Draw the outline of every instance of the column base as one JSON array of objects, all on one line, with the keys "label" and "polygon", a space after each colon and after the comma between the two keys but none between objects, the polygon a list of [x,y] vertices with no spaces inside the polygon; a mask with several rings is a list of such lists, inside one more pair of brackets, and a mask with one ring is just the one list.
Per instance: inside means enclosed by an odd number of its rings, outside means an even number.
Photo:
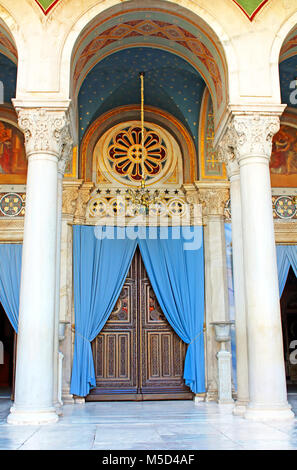
[{"label": "column base", "polygon": [[19,411],[13,407],[10,409],[10,413],[7,418],[7,423],[14,425],[33,425],[52,424],[57,422],[59,418],[57,414],[54,409],[43,410],[27,411]]},{"label": "column base", "polygon": [[234,400],[232,399],[219,399],[218,402],[218,404],[223,405],[230,405],[234,404]]},{"label": "column base", "polygon": [[195,405],[199,405],[197,404],[201,403],[205,401],[205,394],[196,394],[194,398],[194,401]]},{"label": "column base", "polygon": [[75,402],[75,401],[72,394],[63,394],[62,397],[63,404],[74,404]]},{"label": "column base", "polygon": [[281,406],[271,405],[272,406],[266,405],[256,405],[250,404],[246,409],[244,416],[244,418],[249,420],[256,421],[280,421],[291,420],[295,418],[295,414],[291,411],[291,407],[289,404]]},{"label": "column base", "polygon": [[236,416],[244,416],[244,415],[246,412],[248,404],[248,400],[247,402],[241,401],[236,401],[235,404],[232,414]]},{"label": "column base", "polygon": [[55,404],[55,410],[57,415],[60,416],[63,414],[63,403],[59,403],[61,402]]}]

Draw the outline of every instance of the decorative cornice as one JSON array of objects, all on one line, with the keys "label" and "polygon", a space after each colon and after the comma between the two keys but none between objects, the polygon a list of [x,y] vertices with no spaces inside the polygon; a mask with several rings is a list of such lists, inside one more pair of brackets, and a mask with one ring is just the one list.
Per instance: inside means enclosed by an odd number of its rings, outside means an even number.
[{"label": "decorative cornice", "polygon": [[23,131],[25,138],[25,145],[27,157],[33,154],[40,153],[45,153],[54,155],[60,160],[66,160],[70,158],[72,146],[72,141],[70,131],[70,122],[67,111],[63,110],[59,111],[42,108],[26,109],[28,108],[17,108],[18,120],[19,127]]}]

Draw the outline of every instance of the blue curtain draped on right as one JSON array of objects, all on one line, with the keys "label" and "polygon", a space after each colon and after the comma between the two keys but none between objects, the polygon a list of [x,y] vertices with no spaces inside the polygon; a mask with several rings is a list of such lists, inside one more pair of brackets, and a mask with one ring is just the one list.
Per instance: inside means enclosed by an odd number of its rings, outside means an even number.
[{"label": "blue curtain draped on right", "polygon": [[285,285],[290,267],[291,265],[297,278],[297,245],[276,245],[277,259],[277,264],[279,284],[279,292],[281,298]]},{"label": "blue curtain draped on right", "polygon": [[22,251],[22,244],[0,244],[0,300],[11,324],[17,333],[18,327],[19,298],[20,288],[21,269]]},{"label": "blue curtain draped on right", "polygon": [[162,228],[158,227],[156,240],[148,236],[139,238],[139,246],[146,270],[159,303],[167,319],[173,328],[183,341],[188,344],[184,369],[184,377],[186,385],[195,393],[201,393],[205,391],[204,364],[204,341],[203,334],[204,312],[204,269],[203,246],[203,227],[194,227],[195,233],[195,246],[187,246],[187,240],[183,237],[183,233],[181,229],[179,238],[175,239],[174,233],[175,227],[169,227],[169,236],[165,240],[159,235]]}]

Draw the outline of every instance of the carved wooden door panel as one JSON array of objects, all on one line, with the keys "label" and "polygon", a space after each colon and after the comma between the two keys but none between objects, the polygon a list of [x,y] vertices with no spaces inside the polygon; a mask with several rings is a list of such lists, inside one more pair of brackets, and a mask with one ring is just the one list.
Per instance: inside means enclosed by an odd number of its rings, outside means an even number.
[{"label": "carved wooden door panel", "polygon": [[139,302],[140,324],[140,343],[142,347],[141,356],[141,368],[140,373],[141,377],[141,391],[144,400],[174,398],[193,398],[188,388],[185,384],[183,378],[184,361],[187,347],[174,331],[167,320],[160,307],[147,275],[141,256],[139,256]]},{"label": "carved wooden door panel", "polygon": [[102,399],[112,399],[112,396],[121,394],[123,400],[127,394],[129,399],[135,399],[138,391],[137,340],[137,332],[138,328],[137,321],[137,259],[134,255],[129,271],[119,298],[106,324],[101,332],[95,339],[92,344],[97,388],[92,390],[88,398],[92,400]]},{"label": "carved wooden door panel", "polygon": [[121,293],[115,307],[102,331],[93,342],[92,346],[95,366],[96,386],[90,393],[86,399],[90,401],[105,400],[138,400],[165,399],[192,399],[192,392],[184,385],[183,372],[186,346],[173,330],[167,321],[158,303],[150,283],[141,258],[139,250],[137,249]]}]

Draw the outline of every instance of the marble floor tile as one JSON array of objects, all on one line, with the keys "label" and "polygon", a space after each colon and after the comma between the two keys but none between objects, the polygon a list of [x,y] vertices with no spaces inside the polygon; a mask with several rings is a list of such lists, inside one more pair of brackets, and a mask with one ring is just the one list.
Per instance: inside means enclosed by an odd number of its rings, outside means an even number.
[{"label": "marble floor tile", "polygon": [[[88,403],[81,405],[65,405],[59,423],[47,426],[13,426],[5,423],[11,404],[10,400],[0,399],[0,449],[43,450],[75,449],[100,450],[231,450],[248,449],[252,450],[297,449],[297,420],[289,423],[271,422],[267,423],[251,422],[232,414],[233,406],[220,406],[213,402],[195,404],[190,401],[146,402],[118,402]],[[297,397],[290,395],[293,410],[297,411]]]}]

